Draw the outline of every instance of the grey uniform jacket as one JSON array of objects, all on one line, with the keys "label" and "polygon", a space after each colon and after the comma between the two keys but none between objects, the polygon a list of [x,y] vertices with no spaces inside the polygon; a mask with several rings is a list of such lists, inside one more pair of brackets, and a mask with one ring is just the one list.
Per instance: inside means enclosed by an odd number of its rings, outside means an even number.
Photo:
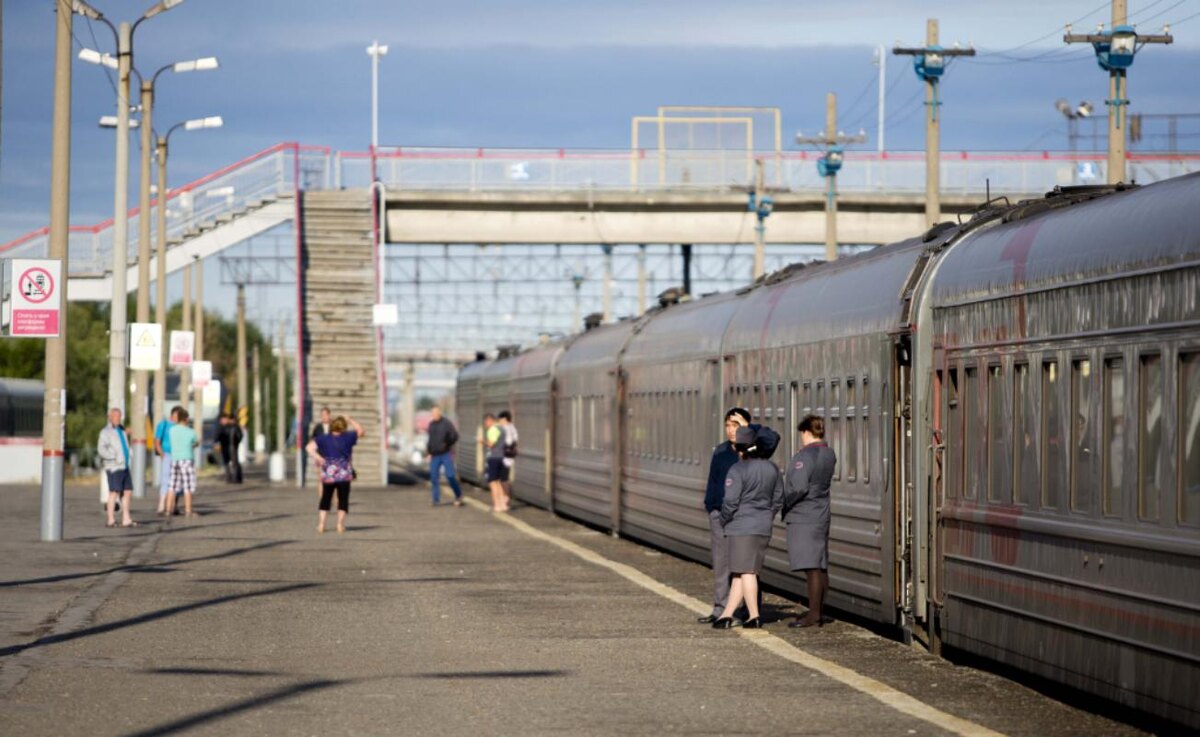
[{"label": "grey uniform jacket", "polygon": [[784,519],[787,523],[829,524],[829,494],[837,457],[824,441],[818,441],[805,446],[793,456],[786,469],[783,507]]},{"label": "grey uniform jacket", "polygon": [[721,509],[721,515],[726,535],[771,535],[773,518],[780,508],[783,500],[783,485],[779,470],[771,461],[763,459],[745,459],[733,465],[726,475],[724,500]]},{"label": "grey uniform jacket", "polygon": [[100,457],[104,471],[114,471],[126,469],[125,454],[118,431],[109,423],[106,424],[99,434],[97,446],[97,455]]}]

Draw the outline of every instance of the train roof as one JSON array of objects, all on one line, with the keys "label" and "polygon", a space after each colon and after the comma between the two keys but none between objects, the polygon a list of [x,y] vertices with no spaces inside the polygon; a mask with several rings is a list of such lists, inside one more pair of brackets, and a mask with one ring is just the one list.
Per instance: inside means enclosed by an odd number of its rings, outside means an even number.
[{"label": "train roof", "polygon": [[557,358],[567,345],[561,341],[533,347],[517,355],[513,371],[513,378],[519,378],[533,376],[549,376]]},{"label": "train roof", "polygon": [[578,335],[559,361],[558,367],[561,372],[576,369],[615,367],[620,352],[632,334],[636,325],[643,319],[631,320],[599,326]]},{"label": "train roof", "polygon": [[1103,278],[1120,273],[1200,262],[1200,173],[1178,177],[1142,187],[1086,198],[1068,189],[1039,200],[1026,202],[1005,212],[999,224],[968,235],[950,249],[939,265],[932,291],[934,308],[1057,287],[1070,283]]},{"label": "train roof", "polygon": [[833,262],[795,268],[748,291],[739,302],[736,312],[725,331],[723,351],[734,352],[786,345],[795,345],[873,332],[888,332],[897,328],[901,317],[904,289],[910,274],[919,257],[931,245],[920,238],[914,238]]},{"label": "train roof", "polygon": [[725,327],[737,309],[737,292],[730,291],[712,295],[696,300],[675,304],[648,314],[625,350],[623,362],[632,365],[658,362],[666,355],[674,361],[713,357],[720,354],[722,337]]},{"label": "train roof", "polygon": [[41,397],[44,393],[44,383],[38,380],[0,377],[0,395],[6,395],[12,397]]}]

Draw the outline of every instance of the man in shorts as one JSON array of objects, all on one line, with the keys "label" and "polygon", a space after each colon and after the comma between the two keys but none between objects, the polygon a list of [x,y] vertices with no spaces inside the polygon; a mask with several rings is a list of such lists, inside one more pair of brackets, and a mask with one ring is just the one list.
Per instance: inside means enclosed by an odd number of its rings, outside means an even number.
[{"label": "man in shorts", "polygon": [[167,501],[167,516],[174,514],[177,494],[183,494],[186,517],[193,517],[193,496],[196,490],[196,472],[194,462],[194,451],[198,443],[195,432],[188,424],[189,416],[187,411],[181,408],[178,413],[177,423],[169,429],[169,435],[172,452],[172,465],[170,486]]},{"label": "man in shorts", "polygon": [[108,495],[106,507],[106,527],[116,527],[115,515],[118,497],[121,496],[122,527],[134,527],[139,526],[131,518],[132,477],[130,473],[130,457],[128,437],[122,424],[122,410],[114,407],[109,412],[109,421],[101,431],[98,438],[97,452],[102,462],[108,485]]},{"label": "man in shorts", "polygon": [[169,431],[176,424],[179,412],[182,408],[177,405],[170,410],[169,418],[161,419],[155,429],[154,436],[155,448],[160,458],[159,483],[159,500],[156,514],[162,516],[166,514],[167,505],[166,500],[170,487],[172,461]]}]

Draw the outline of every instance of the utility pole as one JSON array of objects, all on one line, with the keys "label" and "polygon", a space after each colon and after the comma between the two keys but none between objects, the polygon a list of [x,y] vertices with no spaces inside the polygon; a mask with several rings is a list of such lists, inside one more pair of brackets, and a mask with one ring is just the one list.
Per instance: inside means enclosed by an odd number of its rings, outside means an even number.
[{"label": "utility pole", "polygon": [[262,463],[265,447],[265,434],[263,424],[263,397],[259,346],[256,342],[252,352],[253,374],[253,400],[252,404],[253,432],[253,443],[254,459],[256,463]]},{"label": "utility pole", "polygon": [[1127,0],[1112,0],[1112,28],[1106,32],[1101,25],[1094,34],[1074,34],[1069,24],[1063,39],[1065,43],[1092,43],[1099,65],[1109,73],[1108,128],[1107,183],[1114,184],[1125,181],[1126,145],[1124,134],[1122,130],[1123,108],[1129,105],[1126,80],[1127,70],[1133,63],[1135,54],[1146,44],[1171,44],[1173,39],[1165,25],[1162,34],[1141,35],[1127,23]]},{"label": "utility pole", "polygon": [[602,306],[603,320],[606,324],[612,321],[611,309],[612,299],[613,275],[612,263],[613,257],[613,245],[606,244],[601,246],[604,256],[604,274],[602,288]]},{"label": "utility pole", "polygon": [[[167,326],[166,249],[166,213],[167,203],[166,158],[167,152],[165,139],[157,138],[156,146],[158,201],[157,214],[156,273],[155,322],[162,327],[162,353],[160,357],[160,368],[155,372],[153,412],[158,412],[160,419],[167,416],[166,399],[167,364],[166,358],[169,333]],[[156,481],[161,482],[160,476],[163,471],[161,463],[155,463]],[[184,395],[185,388],[181,379],[180,388],[180,397]]]},{"label": "utility pole", "polygon": [[[63,279],[69,274],[68,259],[70,173],[70,134],[72,74],[73,6],[71,0],[57,0],[55,17],[56,35],[55,47],[53,129],[50,189],[49,258],[61,261]],[[41,541],[59,541],[63,538],[64,460],[66,405],[66,349],[68,330],[68,311],[65,299],[59,317],[59,337],[46,339],[44,379],[40,536]]]},{"label": "utility pole", "polygon": [[129,416],[125,411],[126,381],[128,231],[128,194],[131,52],[131,28],[127,22],[122,22],[118,31],[118,73],[115,180],[112,257],[108,394],[108,407],[121,409],[124,416]]},{"label": "utility pole", "polygon": [[945,70],[946,59],[961,56],[975,56],[975,49],[945,49],[938,44],[938,20],[927,19],[926,42],[925,47],[909,48],[895,47],[893,54],[914,56],[914,68],[918,76],[926,85],[926,166],[926,224],[930,228],[940,220],[940,125],[938,109],[941,105],[938,83]]},{"label": "utility pole", "polygon": [[378,148],[378,69],[380,57],[386,55],[388,51],[387,45],[381,45],[374,40],[372,45],[365,50],[372,58],[372,124],[371,143],[372,151]]},{"label": "utility pole", "polygon": [[249,407],[249,398],[247,368],[247,354],[245,316],[245,285],[240,283],[237,286],[237,310],[236,341],[237,363],[237,398],[234,410],[239,421],[241,416],[240,407]]},{"label": "utility pole", "polygon": [[[182,272],[182,307],[181,330],[186,332],[192,330],[192,301],[191,297],[192,273],[192,265],[187,263]],[[180,369],[180,406],[191,411],[191,401],[192,391],[190,366],[185,366]],[[195,360],[195,342],[193,337],[193,360]]]},{"label": "utility pole", "polygon": [[[151,210],[150,205],[151,155],[155,147],[152,124],[153,79],[142,78],[140,86],[140,136],[138,270],[138,281],[136,297],[136,319],[138,323],[148,323],[149,319],[150,261],[151,253]],[[134,498],[145,497],[145,484],[147,456],[147,385],[149,376],[147,370],[135,370],[134,377],[133,413],[131,412],[133,465],[132,474]],[[163,345],[167,341],[164,331],[160,345],[159,361],[161,366]],[[156,410],[152,408],[149,413],[152,418]]]},{"label": "utility pole", "polygon": [[276,383],[276,452],[283,454],[285,450],[286,438],[286,373],[285,330],[283,321],[280,321],[277,331],[278,352],[276,358],[276,366],[277,370]]},{"label": "utility pole", "polygon": [[885,149],[885,99],[886,69],[886,49],[882,44],[877,47],[877,57],[879,70],[878,81],[877,130],[877,151],[882,154]]},{"label": "utility pole", "polygon": [[849,137],[837,129],[837,117],[836,94],[829,92],[826,99],[826,119],[825,130],[816,136],[808,137],[797,135],[796,142],[803,145],[808,144],[826,147],[826,154],[818,162],[818,173],[827,180],[826,207],[826,232],[825,245],[827,262],[837,260],[837,224],[836,175],[842,165],[844,158],[843,144],[866,142],[865,132]]},{"label": "utility pole", "polygon": [[[203,263],[197,256],[194,261],[195,277],[194,321],[195,325],[195,355],[194,360],[203,360],[204,354],[204,319],[203,296]],[[205,465],[205,455],[203,451],[203,425],[204,393],[203,389],[193,392],[195,413],[193,420],[193,427],[198,441],[196,465],[198,470]]]},{"label": "utility pole", "polygon": [[638,249],[637,263],[638,273],[637,277],[638,281],[637,288],[638,310],[639,315],[644,314],[646,309],[646,244],[639,244]]},{"label": "utility pole", "polygon": [[769,207],[764,213],[761,205],[764,201],[771,203],[771,199],[764,196],[764,169],[763,162],[759,159],[755,159],[755,175],[751,209],[756,212],[757,220],[755,231],[755,247],[752,271],[752,280],[756,280],[763,276],[765,268],[765,220],[771,211]]}]

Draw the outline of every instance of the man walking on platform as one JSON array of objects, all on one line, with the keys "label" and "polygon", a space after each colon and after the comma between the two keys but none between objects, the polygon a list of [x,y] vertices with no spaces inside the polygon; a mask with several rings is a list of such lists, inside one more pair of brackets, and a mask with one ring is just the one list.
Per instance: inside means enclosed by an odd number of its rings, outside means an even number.
[{"label": "man walking on platform", "polygon": [[454,506],[462,506],[462,491],[456,475],[453,459],[453,449],[459,438],[458,432],[451,421],[443,416],[440,406],[434,406],[431,410],[431,421],[428,427],[428,437],[427,450],[430,456],[430,473],[432,497],[432,505],[437,506],[440,502],[440,470],[445,469],[446,477],[455,495]]},{"label": "man walking on platform", "polygon": [[135,527],[139,525],[131,519],[132,477],[130,473],[130,457],[128,437],[121,423],[122,411],[118,408],[112,408],[109,413],[109,421],[99,434],[97,446],[97,453],[102,461],[108,484],[109,491],[106,508],[106,523],[108,527],[116,527],[115,515],[118,496],[121,496],[122,527]]}]

